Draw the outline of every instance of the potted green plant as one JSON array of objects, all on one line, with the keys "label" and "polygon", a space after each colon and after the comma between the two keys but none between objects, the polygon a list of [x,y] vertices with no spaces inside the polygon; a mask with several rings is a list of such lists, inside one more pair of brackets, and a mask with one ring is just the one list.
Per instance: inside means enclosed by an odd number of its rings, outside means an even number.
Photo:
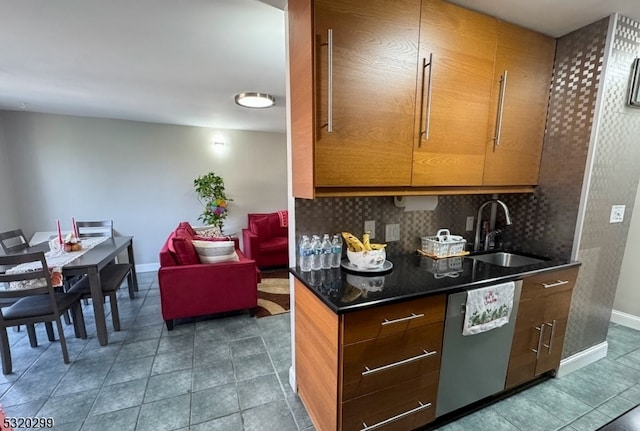
[{"label": "potted green plant", "polygon": [[227,197],[223,180],[221,177],[212,172],[210,172],[205,175],[200,176],[194,180],[194,188],[199,200],[204,208],[202,213],[197,219],[202,221],[207,225],[215,226],[222,229],[224,221],[228,214],[228,203],[233,200]]}]

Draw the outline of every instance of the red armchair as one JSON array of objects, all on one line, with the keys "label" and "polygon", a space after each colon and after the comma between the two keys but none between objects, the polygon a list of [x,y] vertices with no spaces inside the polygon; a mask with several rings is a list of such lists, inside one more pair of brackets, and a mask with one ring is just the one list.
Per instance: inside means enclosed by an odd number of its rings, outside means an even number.
[{"label": "red armchair", "polygon": [[248,213],[248,228],[242,229],[244,251],[246,256],[255,261],[258,268],[273,267],[284,267],[288,266],[288,227],[281,220],[277,211],[272,213]]},{"label": "red armchair", "polygon": [[201,263],[191,241],[198,238],[189,223],[183,222],[172,232],[160,251],[160,268],[158,274],[162,315],[168,330],[173,330],[175,319],[188,318],[248,308],[253,317],[257,305],[257,285],[259,277],[255,261],[246,258],[238,248],[237,239],[235,249],[239,261],[212,263]]}]

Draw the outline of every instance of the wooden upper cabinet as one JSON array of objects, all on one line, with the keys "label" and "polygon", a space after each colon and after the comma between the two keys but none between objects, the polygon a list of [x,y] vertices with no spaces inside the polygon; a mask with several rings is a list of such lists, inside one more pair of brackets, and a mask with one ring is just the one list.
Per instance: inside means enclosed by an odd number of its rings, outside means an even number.
[{"label": "wooden upper cabinet", "polygon": [[505,22],[500,22],[498,28],[498,36],[493,85],[491,111],[483,184],[488,185],[537,185],[538,179],[555,52],[555,39]]},{"label": "wooden upper cabinet", "polygon": [[493,79],[497,21],[493,18],[438,0],[425,0],[422,4],[419,60],[420,64],[417,95],[415,137],[412,182],[412,186],[447,185],[481,185],[482,181],[492,80]]},{"label": "wooden upper cabinet", "polygon": [[411,181],[411,160],[412,156],[417,57],[420,9],[420,0],[315,0],[315,12],[315,137],[315,183],[317,187],[346,186],[409,186]]},{"label": "wooden upper cabinet", "polygon": [[[455,187],[459,194],[464,187],[469,193],[498,193],[506,190],[530,192],[537,183],[555,47],[555,40],[441,0],[289,0],[287,8],[289,39],[290,90],[293,195],[304,199],[322,196],[422,194],[448,194]],[[499,141],[494,140],[497,125],[501,125]]]}]

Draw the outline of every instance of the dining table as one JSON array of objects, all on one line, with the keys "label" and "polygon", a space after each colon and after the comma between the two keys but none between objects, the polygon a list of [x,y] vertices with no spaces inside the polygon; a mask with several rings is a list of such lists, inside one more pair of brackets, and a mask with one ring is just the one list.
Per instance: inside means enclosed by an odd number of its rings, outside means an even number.
[{"label": "dining table", "polygon": [[[81,255],[62,266],[62,274],[65,279],[80,275],[86,275],[89,279],[97,335],[100,345],[104,346],[108,344],[108,335],[100,275],[100,271],[107,265],[111,263],[115,258],[126,250],[128,261],[133,267],[128,276],[128,283],[132,283],[134,291],[138,292],[138,286],[135,266],[132,236],[116,236],[107,238],[91,248]],[[25,252],[41,251],[45,252],[49,251],[49,242],[44,242],[29,247]]]}]

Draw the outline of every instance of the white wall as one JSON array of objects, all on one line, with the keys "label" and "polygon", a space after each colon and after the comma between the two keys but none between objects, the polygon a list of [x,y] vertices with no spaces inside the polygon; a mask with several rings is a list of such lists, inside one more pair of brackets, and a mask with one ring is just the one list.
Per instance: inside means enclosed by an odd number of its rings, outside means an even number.
[{"label": "white wall", "polygon": [[[629,231],[626,244],[625,251],[614,302],[614,312],[620,312],[632,315],[637,317],[637,323],[640,324],[640,265],[637,264],[640,262],[640,210],[635,210],[631,216]],[[634,208],[640,208],[640,186],[637,191]]]},{"label": "white wall", "polygon": [[[197,219],[202,210],[193,188],[193,179],[212,170],[224,179],[228,196],[233,199],[225,225],[224,232],[241,235],[241,228],[246,227],[246,214],[287,208],[286,134],[226,130],[104,119],[6,111],[0,113],[0,125],[4,126],[8,158],[20,225],[28,236],[37,231],[54,230],[56,219],[60,219],[64,228],[69,228],[72,215],[77,219],[113,219],[116,231],[123,235],[133,235],[137,264],[152,264],[158,262],[158,252],[169,233],[183,220],[199,225]],[[223,148],[213,145],[214,135],[226,140]]]},{"label": "white wall", "polygon": [[18,228],[18,214],[16,206],[17,202],[14,196],[13,187],[13,182],[10,173],[10,165],[7,147],[3,129],[1,121],[0,124],[0,231],[6,231]]}]

